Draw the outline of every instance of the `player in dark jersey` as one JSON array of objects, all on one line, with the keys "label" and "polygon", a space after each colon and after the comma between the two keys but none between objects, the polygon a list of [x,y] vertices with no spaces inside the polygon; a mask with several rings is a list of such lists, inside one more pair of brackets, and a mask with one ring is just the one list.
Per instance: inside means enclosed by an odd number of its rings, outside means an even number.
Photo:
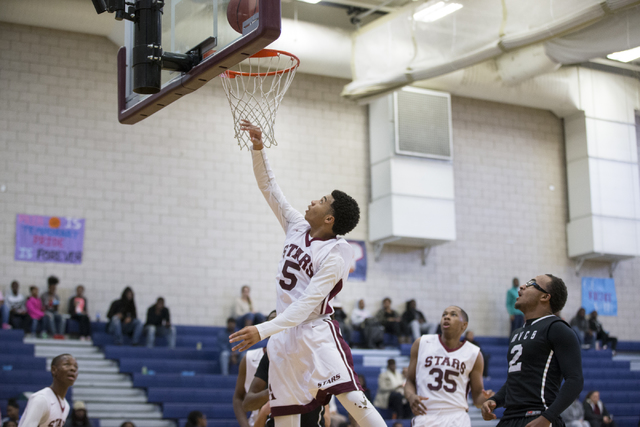
[{"label": "player in dark jersey", "polygon": [[[506,382],[496,395],[487,400],[482,407],[482,413],[485,420],[495,419],[494,409],[501,406],[506,408],[498,427],[507,427],[559,427],[565,426],[560,415],[579,396],[583,386],[583,380],[580,347],[577,337],[569,325],[554,314],[561,311],[567,301],[567,289],[561,278],[547,274],[538,276],[520,287],[515,307],[523,312],[525,317],[524,326],[513,331],[511,335],[508,353],[508,376]],[[563,378],[566,382],[561,386]]]}]

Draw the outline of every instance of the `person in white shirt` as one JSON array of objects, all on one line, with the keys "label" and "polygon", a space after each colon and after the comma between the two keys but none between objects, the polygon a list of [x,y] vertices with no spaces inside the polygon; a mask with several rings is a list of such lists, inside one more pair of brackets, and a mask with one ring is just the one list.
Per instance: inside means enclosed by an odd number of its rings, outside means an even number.
[{"label": "person in white shirt", "polygon": [[378,390],[374,401],[374,405],[382,409],[388,409],[391,411],[392,419],[398,419],[411,418],[410,414],[411,410],[404,401],[404,390],[405,378],[400,371],[396,369],[396,363],[395,359],[388,359],[387,364],[387,369],[379,374],[378,381]]},{"label": "person in white shirt", "polygon": [[233,314],[236,319],[237,325],[241,327],[260,324],[265,321],[265,317],[262,313],[255,311],[250,295],[250,287],[247,285],[243,285],[241,289],[241,298],[236,299]]},{"label": "person in white shirt", "polygon": [[301,425],[301,415],[329,402],[334,394],[361,427],[386,427],[384,420],[365,396],[354,371],[351,350],[341,335],[336,322],[331,321],[332,301],[346,283],[354,254],[353,249],[346,240],[337,236],[347,234],[357,225],[360,214],[357,202],[344,192],[336,190],[311,203],[303,216],[288,203],[276,181],[263,148],[261,129],[245,120],[240,129],[248,131],[253,144],[252,155],[254,173],[260,189],[286,234],[276,282],[278,316],[273,320],[254,326],[247,326],[229,337],[231,342],[238,342],[233,351],[244,351],[264,338],[271,337],[268,345],[270,406],[276,427],[296,427]]},{"label": "person in white shirt", "polygon": [[69,388],[74,384],[78,374],[78,365],[76,360],[71,354],[61,354],[53,359],[51,363],[51,372],[53,379],[52,385],[41,390],[35,393],[30,396],[22,418],[20,420],[19,427],[62,427],[65,423],[68,415],[70,411],[69,404],[65,397]]},{"label": "person in white shirt", "polygon": [[16,329],[25,329],[25,333],[28,330],[31,324],[31,320],[28,315],[26,309],[26,300],[25,296],[19,293],[19,282],[13,281],[11,284],[11,292],[5,295],[5,303],[9,310],[9,324]]},{"label": "person in white shirt", "polygon": [[364,299],[360,299],[357,304],[357,305],[353,310],[351,314],[351,324],[354,329],[361,330],[364,326],[364,321],[368,318],[372,317],[371,313],[365,308],[365,303]]}]

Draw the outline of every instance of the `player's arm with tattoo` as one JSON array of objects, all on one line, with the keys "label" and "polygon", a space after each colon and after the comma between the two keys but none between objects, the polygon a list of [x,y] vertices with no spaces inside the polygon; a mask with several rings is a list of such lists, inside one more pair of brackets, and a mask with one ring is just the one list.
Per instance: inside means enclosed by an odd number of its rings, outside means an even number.
[{"label": "player's arm with tattoo", "polygon": [[412,411],[416,416],[426,414],[427,410],[425,403],[423,401],[429,400],[428,398],[417,395],[416,375],[420,341],[419,337],[412,345],[410,356],[410,364],[408,368],[407,378],[404,389],[405,393],[405,397],[409,403]]},{"label": "player's arm with tattoo", "polygon": [[471,392],[473,403],[476,407],[480,408],[488,398],[494,395],[492,390],[485,391],[483,387],[483,379],[482,375],[484,367],[484,359],[481,352],[479,352],[470,375]]}]

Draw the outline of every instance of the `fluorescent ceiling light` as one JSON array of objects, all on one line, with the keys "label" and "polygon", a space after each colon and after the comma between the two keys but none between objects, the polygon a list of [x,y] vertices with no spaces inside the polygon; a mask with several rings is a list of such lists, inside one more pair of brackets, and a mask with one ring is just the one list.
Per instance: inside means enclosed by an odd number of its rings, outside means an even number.
[{"label": "fluorescent ceiling light", "polygon": [[618,61],[623,62],[629,62],[634,60],[640,57],[640,47],[635,48],[619,52],[617,52],[607,55],[607,58]]},{"label": "fluorescent ceiling light", "polygon": [[446,16],[462,8],[464,5],[457,3],[445,3],[444,1],[440,1],[436,3],[419,10],[413,15],[414,19],[419,21],[426,22],[433,22]]},{"label": "fluorescent ceiling light", "polygon": [[299,0],[301,1],[312,4],[316,4],[320,2],[322,0]]}]

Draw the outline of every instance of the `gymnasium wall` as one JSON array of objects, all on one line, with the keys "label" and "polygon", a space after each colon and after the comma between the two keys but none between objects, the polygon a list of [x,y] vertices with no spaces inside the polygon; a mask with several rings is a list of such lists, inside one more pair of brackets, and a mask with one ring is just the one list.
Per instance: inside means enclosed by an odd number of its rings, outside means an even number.
[{"label": "gymnasium wall", "polygon": [[[255,305],[265,313],[275,306],[274,278],[284,235],[255,185],[249,154],[234,143],[230,107],[217,80],[134,127],[118,124],[116,116],[115,45],[100,37],[0,23],[0,183],[7,187],[0,195],[0,288],[4,290],[16,278],[26,294],[28,285],[37,284],[43,292],[48,274],[60,276],[62,295],[80,283],[85,284],[91,313],[104,312],[127,284],[133,287],[140,314],[161,295],[165,297],[175,323],[222,324],[243,284],[250,284]],[[580,305],[580,279],[566,253],[567,202],[562,122],[550,112],[454,97],[453,106],[457,241],[434,248],[424,267],[418,250],[387,246],[376,263],[369,245],[367,282],[349,282],[340,297],[349,312],[356,298],[364,297],[370,310],[376,310],[382,298],[389,295],[400,312],[406,299],[414,298],[430,320],[437,321],[444,306],[458,303],[470,313],[472,329],[481,334],[505,335],[509,329],[504,297],[514,275],[524,281],[548,271],[566,279],[570,295],[564,314],[568,321]],[[339,187],[361,201],[362,222],[348,237],[366,241],[369,188],[367,109],[339,98],[345,80],[301,74],[297,75],[280,109],[276,127],[279,146],[268,151],[278,181],[292,204],[303,212],[310,201]],[[87,219],[82,265],[14,262],[15,215],[20,214],[73,216]],[[623,339],[640,339],[635,329],[635,312],[640,303],[640,293],[634,288],[640,274],[640,259],[621,262],[615,272],[619,309],[619,317],[602,319],[606,327]],[[608,277],[608,265],[586,262],[581,275]]]}]

